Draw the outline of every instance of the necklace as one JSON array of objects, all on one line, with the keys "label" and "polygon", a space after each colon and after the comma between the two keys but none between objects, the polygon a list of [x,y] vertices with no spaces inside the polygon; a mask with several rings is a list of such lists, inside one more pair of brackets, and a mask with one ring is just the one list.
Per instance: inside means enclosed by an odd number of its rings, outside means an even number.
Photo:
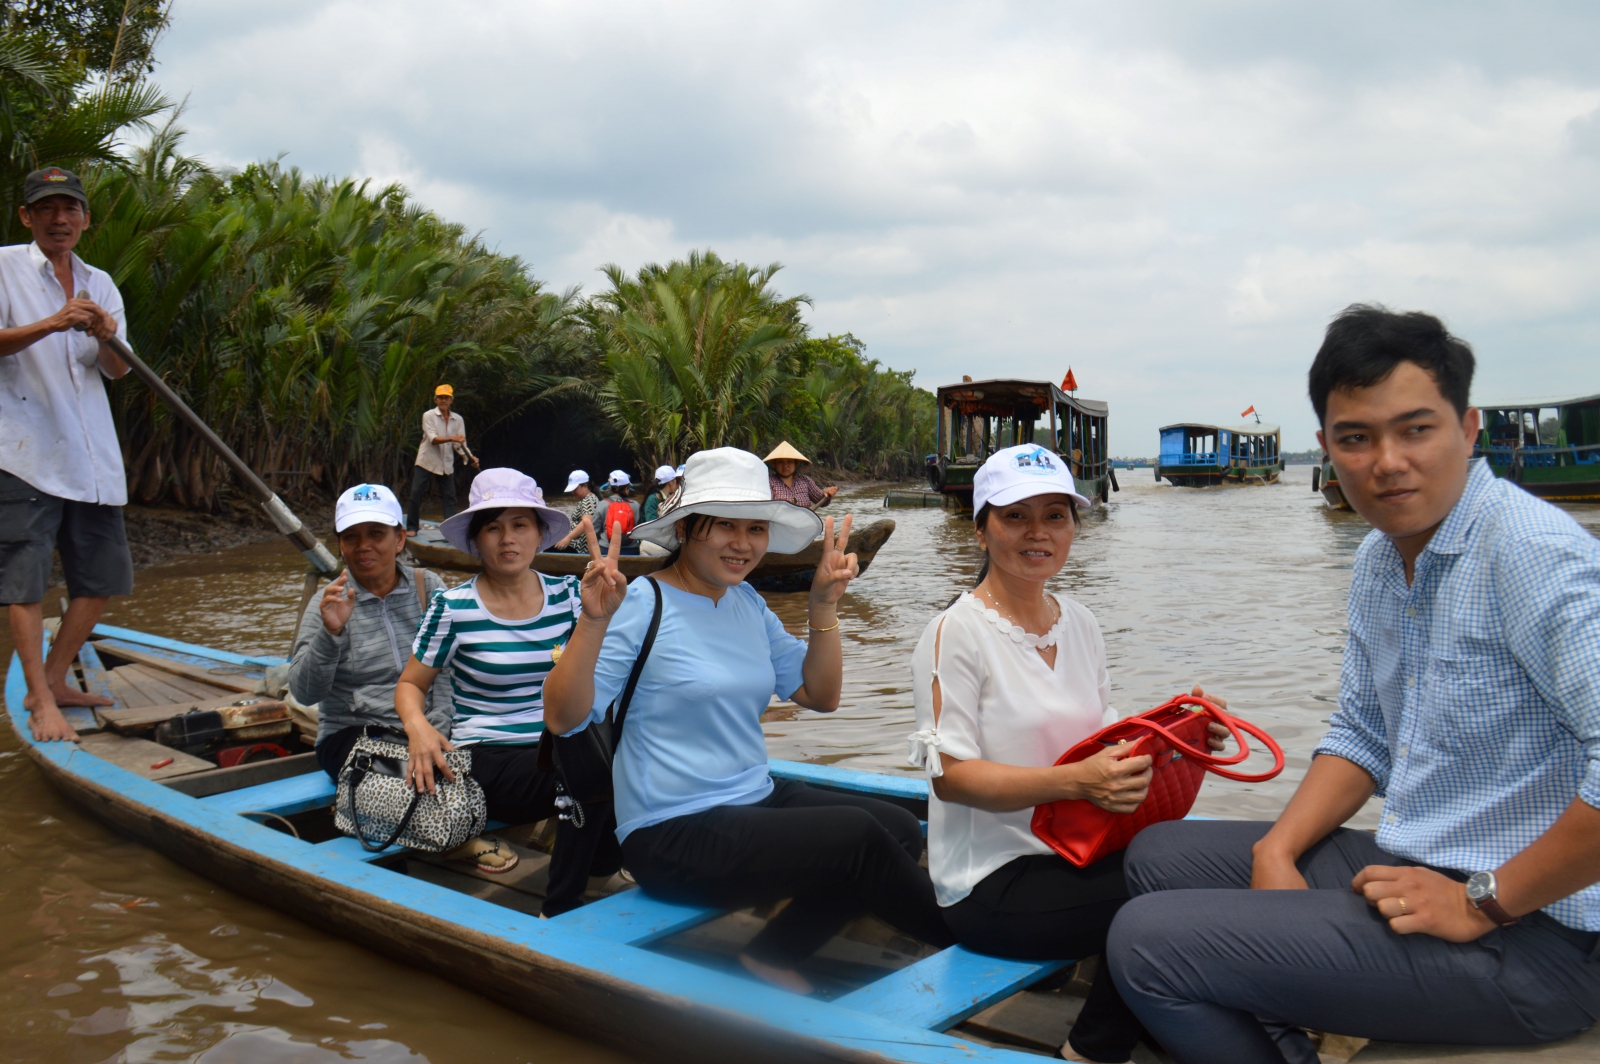
[{"label": "necklace", "polygon": [[[975,592],[971,599],[974,607],[980,611],[988,621],[1014,642],[1038,650],[1049,649],[1057,644],[1062,615],[1059,602],[1055,602],[1055,618],[1049,630],[1044,635],[1035,635],[1029,632],[1000,606],[998,602],[987,589],[982,589],[982,598]],[[984,606],[985,600],[992,605]]]}]

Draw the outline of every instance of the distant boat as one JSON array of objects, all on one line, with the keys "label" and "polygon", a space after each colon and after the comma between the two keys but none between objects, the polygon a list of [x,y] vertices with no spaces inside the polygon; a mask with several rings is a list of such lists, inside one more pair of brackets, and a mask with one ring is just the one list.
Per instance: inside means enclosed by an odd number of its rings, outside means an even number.
[{"label": "distant boat", "polygon": [[[751,585],[761,591],[782,592],[808,589],[821,555],[822,544],[820,539],[794,555],[767,553],[748,579]],[[477,571],[483,567],[480,558],[456,548],[446,540],[435,523],[424,521],[418,532],[409,535],[407,546],[415,559],[425,566],[463,571]],[[896,526],[892,519],[882,518],[853,528],[847,550],[856,554],[859,570],[863,575]],[[542,552],[536,555],[531,568],[551,576],[581,575],[590,557],[586,553]],[[657,571],[667,559],[663,556],[623,555],[618,560],[619,571],[629,579]]]},{"label": "distant boat", "polygon": [[1510,480],[1537,497],[1553,500],[1600,500],[1600,393],[1570,398],[1552,398],[1475,404],[1482,413],[1483,425],[1474,455],[1485,458],[1496,475]]},{"label": "distant boat", "polygon": [[1337,473],[1328,456],[1323,454],[1319,468],[1313,469],[1312,491],[1320,491],[1329,507],[1341,511],[1350,511],[1352,508],[1340,487]]},{"label": "distant boat", "polygon": [[1227,426],[1199,423],[1178,423],[1160,428],[1160,453],[1155,474],[1156,480],[1167,479],[1175,486],[1200,487],[1224,483],[1257,484],[1276,483],[1284,467],[1279,426],[1269,424],[1246,424]]},{"label": "distant boat", "polygon": [[1049,381],[1003,380],[966,381],[937,389],[936,452],[926,458],[930,486],[964,508],[972,508],[973,477],[981,463],[998,450],[1020,443],[1036,443],[1067,463],[1080,494],[1104,504],[1112,491],[1120,490],[1107,457],[1108,403],[1076,398]]}]

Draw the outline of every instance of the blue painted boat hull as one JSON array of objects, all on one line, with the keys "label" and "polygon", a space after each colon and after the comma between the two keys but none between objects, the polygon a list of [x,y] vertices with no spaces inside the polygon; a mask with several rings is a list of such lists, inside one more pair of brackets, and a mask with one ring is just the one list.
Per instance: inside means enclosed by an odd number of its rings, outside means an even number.
[{"label": "blue painted boat hull", "polygon": [[[8,714],[26,752],[51,784],[104,823],[222,886],[399,961],[426,969],[528,1016],[647,1059],[748,1061],[758,1055],[772,1061],[1020,1062],[1025,1055],[940,1033],[972,1014],[1061,966],[978,957],[958,949],[945,951],[851,995],[855,1007],[804,998],[648,950],[649,942],[716,914],[665,905],[634,890],[553,920],[543,920],[376,865],[347,838],[312,845],[241,815],[240,805],[263,804],[266,798],[240,793],[197,798],[119,767],[72,744],[33,742],[22,705],[25,686],[15,656],[5,684]],[[924,780],[774,761],[774,774],[825,786],[870,793],[914,807],[927,796]],[[275,663],[107,628],[99,634],[138,643],[145,649],[256,669]],[[251,789],[291,810],[316,801],[317,779],[307,775]]]}]

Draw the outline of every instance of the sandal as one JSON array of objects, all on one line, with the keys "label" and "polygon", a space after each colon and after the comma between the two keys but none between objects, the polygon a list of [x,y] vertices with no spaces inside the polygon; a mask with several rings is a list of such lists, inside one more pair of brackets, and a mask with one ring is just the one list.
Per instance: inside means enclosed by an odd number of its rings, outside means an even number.
[{"label": "sandal", "polygon": [[449,859],[473,866],[479,871],[490,874],[501,874],[513,869],[519,863],[519,857],[509,845],[500,839],[477,836],[445,855]]}]

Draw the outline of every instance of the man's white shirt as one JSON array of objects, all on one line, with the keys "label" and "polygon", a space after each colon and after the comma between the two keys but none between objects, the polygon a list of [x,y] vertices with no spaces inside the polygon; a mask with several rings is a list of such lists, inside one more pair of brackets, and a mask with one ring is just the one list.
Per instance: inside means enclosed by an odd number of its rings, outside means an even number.
[{"label": "man's white shirt", "polygon": [[461,443],[435,443],[429,442],[441,437],[464,435],[464,422],[461,415],[452,412],[447,420],[435,406],[425,412],[422,417],[423,435],[415,464],[434,474],[448,474],[453,472],[455,453],[470,458],[470,451]]},{"label": "man's white shirt", "polygon": [[[0,358],[0,467],[39,490],[67,500],[121,506],[127,502],[126,476],[102,372],[99,367],[99,342],[86,332],[70,330],[49,335],[15,354]],[[0,328],[27,326],[57,313],[72,293],[63,292],[50,263],[35,243],[0,247]],[[123,299],[109,275],[73,256],[74,285],[115,318],[118,337],[127,340]]]}]

